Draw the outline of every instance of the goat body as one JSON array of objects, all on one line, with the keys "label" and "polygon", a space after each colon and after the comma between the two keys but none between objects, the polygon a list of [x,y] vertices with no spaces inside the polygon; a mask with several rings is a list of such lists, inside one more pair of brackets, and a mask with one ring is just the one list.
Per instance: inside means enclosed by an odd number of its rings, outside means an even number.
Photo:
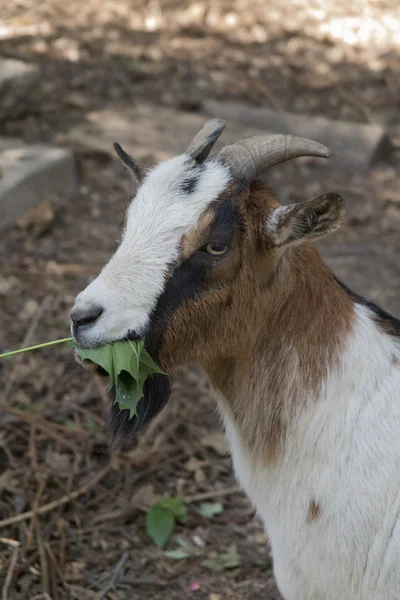
[{"label": "goat body", "polygon": [[[220,121],[211,121],[195,138],[185,154],[160,164],[145,176],[129,208],[122,243],[102,272],[77,298],[71,314],[75,339],[83,346],[94,346],[128,338],[143,338],[150,353],[169,375],[180,365],[197,362],[207,371],[215,391],[230,443],[237,477],[256,507],[270,539],[276,578],[285,600],[400,600],[400,322],[343,288],[324,264],[311,243],[338,228],[344,215],[343,199],[331,192],[304,203],[281,207],[271,191],[252,181],[267,168],[299,155],[330,156],[329,149],[313,142],[288,136],[267,136],[240,141],[207,159],[208,152],[225,125]],[[168,376],[158,375],[147,381],[136,419],[130,420],[113,407],[109,422],[113,447],[124,444],[167,403],[170,391]],[[125,152],[116,147],[124,163],[137,174],[141,171]]]},{"label": "goat body", "polygon": [[[354,326],[347,336],[345,348],[321,385],[318,395],[305,398],[302,408],[294,410],[286,425],[282,452],[272,464],[265,464],[262,457],[249,449],[229,409],[232,401],[220,397],[219,402],[230,444],[237,477],[253,502],[264,524],[271,543],[275,574],[280,591],[286,600],[397,600],[400,593],[400,344],[378,328],[368,307],[354,304]],[[243,403],[250,412],[253,406],[254,382],[242,382]],[[284,390],[288,401],[298,398],[296,373],[286,373],[287,379],[292,383]],[[258,376],[261,381],[269,376],[268,365],[263,372],[260,367]],[[246,383],[250,392],[246,396]]]}]

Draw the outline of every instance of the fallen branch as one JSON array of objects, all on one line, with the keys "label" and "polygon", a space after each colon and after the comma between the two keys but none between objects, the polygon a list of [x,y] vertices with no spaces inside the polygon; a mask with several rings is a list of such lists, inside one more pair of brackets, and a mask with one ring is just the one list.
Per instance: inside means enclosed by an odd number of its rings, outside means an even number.
[{"label": "fallen branch", "polygon": [[58,507],[73,501],[77,499],[80,496],[84,494],[90,489],[99,483],[112,468],[112,464],[109,464],[95,476],[85,485],[68,495],[63,496],[59,499],[39,507],[36,511],[31,510],[0,521],[0,529],[10,525],[24,521],[38,515],[44,514]]},{"label": "fallen branch", "polygon": [[8,597],[8,592],[11,582],[18,555],[18,548],[14,548],[12,554],[5,581],[2,590],[2,600],[8,600],[9,596]]},{"label": "fallen branch", "polygon": [[137,578],[124,576],[119,579],[119,584],[123,584],[130,587],[133,586],[150,586],[163,588],[167,587],[168,583],[164,581],[160,581],[153,579]]},{"label": "fallen branch", "polygon": [[186,503],[191,503],[211,499],[228,495],[241,493],[239,488],[236,486],[234,487],[221,489],[203,493],[202,493],[184,498]]},{"label": "fallen branch", "polygon": [[114,588],[120,574],[123,568],[128,557],[128,553],[124,553],[123,555],[115,567],[111,572],[109,581],[107,582],[97,596],[96,600],[104,600],[109,592]]},{"label": "fallen branch", "polygon": [[88,436],[89,432],[83,429],[73,429],[63,425],[43,419],[36,415],[17,408],[5,405],[0,407],[5,411],[12,415],[17,417],[45,431],[49,435],[53,436],[58,442],[63,443],[63,439],[59,437],[55,437],[57,431],[73,436],[80,435]]}]

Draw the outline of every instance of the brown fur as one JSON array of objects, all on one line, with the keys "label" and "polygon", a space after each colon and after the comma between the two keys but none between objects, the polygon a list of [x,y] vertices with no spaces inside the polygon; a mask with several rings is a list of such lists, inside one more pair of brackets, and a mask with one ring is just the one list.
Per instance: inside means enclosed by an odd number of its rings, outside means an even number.
[{"label": "brown fur", "polygon": [[319,503],[317,503],[313,498],[310,502],[309,508],[307,516],[307,523],[311,523],[319,518],[321,514],[321,507]]},{"label": "brown fur", "polygon": [[207,235],[212,225],[214,217],[214,209],[207,209],[199,219],[197,223],[185,237],[183,238],[181,246],[181,261],[192,255],[195,251],[207,242]]},{"label": "brown fur", "polygon": [[[316,398],[320,384],[338,358],[346,334],[352,327],[353,303],[337,283],[313,246],[309,244],[290,246],[284,250],[267,241],[265,223],[272,210],[279,205],[270,191],[255,184],[250,191],[246,190],[237,201],[243,224],[243,231],[235,236],[231,251],[212,270],[208,287],[197,298],[184,302],[173,315],[163,338],[160,355],[161,364],[167,369],[189,362],[198,362],[206,369],[214,386],[226,399],[245,446],[264,463],[276,460],[280,452],[289,421],[311,396]],[[183,244],[184,251],[194,250],[199,240],[204,240],[211,221],[209,215],[192,231]]]}]

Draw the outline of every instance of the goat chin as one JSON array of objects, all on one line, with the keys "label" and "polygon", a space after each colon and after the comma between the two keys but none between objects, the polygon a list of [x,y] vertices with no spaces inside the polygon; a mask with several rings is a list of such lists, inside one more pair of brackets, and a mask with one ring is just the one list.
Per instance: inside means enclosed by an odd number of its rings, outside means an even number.
[{"label": "goat chin", "polygon": [[136,416],[129,418],[129,410],[120,410],[118,405],[115,401],[115,391],[110,392],[111,406],[107,420],[107,428],[109,439],[110,452],[121,449],[125,450],[133,445],[137,432],[154,418],[165,406],[170,396],[171,390],[171,384],[168,375],[156,374],[147,379],[144,386],[144,396],[138,403]]}]

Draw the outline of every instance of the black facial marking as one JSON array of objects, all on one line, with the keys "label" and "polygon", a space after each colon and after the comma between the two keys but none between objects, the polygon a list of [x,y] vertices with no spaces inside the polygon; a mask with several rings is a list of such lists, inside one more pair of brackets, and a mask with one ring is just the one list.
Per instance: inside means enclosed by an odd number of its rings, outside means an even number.
[{"label": "black facial marking", "polygon": [[147,379],[144,386],[144,396],[139,402],[137,408],[137,415],[130,419],[128,410],[121,411],[115,401],[115,393],[111,392],[111,399],[112,403],[107,420],[107,427],[110,443],[110,451],[129,448],[133,443],[136,435],[139,430],[153,419],[165,406],[170,396],[171,390],[170,380],[168,376],[160,374],[155,374]]},{"label": "black facial marking", "polygon": [[200,176],[200,174],[197,174],[190,176],[183,180],[180,184],[179,189],[181,193],[186,194],[190,194],[194,192],[199,182]]},{"label": "black facial marking", "polygon": [[158,348],[161,342],[162,335],[169,322],[169,320],[172,315],[184,301],[195,298],[206,286],[207,265],[201,260],[196,260],[197,256],[192,256],[181,264],[174,272],[172,276],[167,282],[164,290],[162,294],[159,298],[151,317],[148,334],[146,337],[146,346],[149,352],[152,356],[156,356]]},{"label": "black facial marking", "polygon": [[240,226],[240,216],[237,209],[236,203],[230,198],[225,198],[218,206],[215,213],[215,217],[210,236],[211,241],[217,240],[229,243],[232,241],[236,227]]},{"label": "black facial marking", "polygon": [[389,334],[400,337],[400,320],[399,320],[388,313],[374,303],[369,301],[355,293],[336,277],[335,278],[336,281],[341,287],[351,298],[355,303],[367,307],[372,312],[376,323]]}]

